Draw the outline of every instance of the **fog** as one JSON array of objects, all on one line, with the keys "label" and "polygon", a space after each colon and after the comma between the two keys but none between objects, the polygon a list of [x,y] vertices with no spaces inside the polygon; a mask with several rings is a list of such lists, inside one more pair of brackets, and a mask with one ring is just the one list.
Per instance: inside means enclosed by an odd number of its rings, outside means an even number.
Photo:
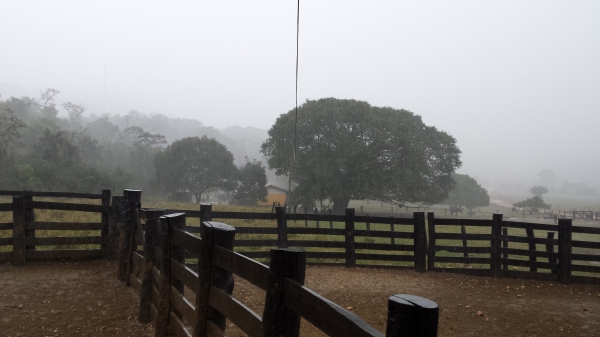
[{"label": "fog", "polygon": [[[300,1],[300,26],[298,102],[325,97],[360,99],[373,105],[407,109],[422,116],[425,122],[449,133],[457,139],[463,164],[459,172],[473,175],[488,189],[525,191],[538,180],[541,169],[552,169],[560,180],[579,182],[600,190],[600,3],[596,1],[488,1],[484,2]],[[230,126],[254,127],[251,135],[265,135],[277,117],[295,107],[296,1],[141,2],[104,1],[95,3],[76,1],[3,1],[0,24],[0,92],[2,98],[26,96],[38,97],[40,87],[61,90],[56,102],[80,102],[87,108],[85,116],[127,114],[130,110],[200,121],[203,126],[218,128],[223,136],[235,138],[241,131]],[[258,154],[258,148],[243,151]],[[260,144],[260,140],[244,144]]]}]

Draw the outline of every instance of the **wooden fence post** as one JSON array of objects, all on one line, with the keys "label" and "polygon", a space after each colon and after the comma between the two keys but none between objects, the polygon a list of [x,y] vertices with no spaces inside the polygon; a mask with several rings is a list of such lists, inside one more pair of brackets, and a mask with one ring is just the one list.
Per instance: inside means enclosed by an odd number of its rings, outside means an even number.
[{"label": "wooden fence post", "polygon": [[228,294],[232,294],[234,282],[232,273],[225,270],[212,264],[212,254],[214,246],[220,246],[229,250],[233,250],[233,244],[235,236],[235,228],[226,224],[215,222],[206,222],[201,225],[200,231],[202,239],[200,248],[201,252],[198,261],[198,292],[196,296],[196,322],[193,333],[193,337],[206,337],[209,329],[208,320],[212,321],[217,327],[224,331],[226,321],[223,315],[210,307],[209,303],[210,297],[211,287],[214,286]]},{"label": "wooden fence post", "polygon": [[208,204],[204,203],[205,204],[200,204],[200,227],[202,223],[208,221],[212,221],[212,204]]},{"label": "wooden fence post", "polygon": [[500,240],[502,228],[502,214],[493,214],[493,219],[491,233],[491,259],[490,266],[491,272],[493,276],[497,276],[500,268],[501,257],[500,252],[500,248],[501,240]]},{"label": "wooden fence post", "polygon": [[[171,250],[170,254],[172,259],[178,262],[183,265],[185,265],[185,250],[177,245],[171,243],[170,250]],[[182,214],[176,217],[169,217],[169,225],[170,229],[176,228],[185,232],[186,220],[185,214]],[[183,281],[178,279],[174,279],[171,283],[172,287],[176,288],[184,296],[184,286]]]},{"label": "wooden fence post", "polygon": [[[120,236],[121,232],[121,228],[127,219],[124,197],[122,196],[112,196],[111,209],[111,220],[109,228],[109,233],[112,233],[111,238],[113,241],[114,248],[113,253],[113,258],[120,259],[121,253],[121,240]],[[116,241],[117,236],[120,240]]]},{"label": "wooden fence post", "polygon": [[[506,251],[502,254],[502,258],[504,259],[504,262],[502,262],[502,269],[504,270],[508,270],[508,263],[506,260],[508,259],[509,255]],[[503,239],[502,242],[502,248],[508,249],[508,241],[507,239]],[[508,228],[504,227],[503,229],[502,227],[502,234],[504,237],[508,236]]]},{"label": "wooden fence post", "polygon": [[298,337],[300,330],[300,316],[288,308],[283,305],[283,286],[284,278],[290,278],[304,285],[305,278],[306,256],[306,252],[293,249],[271,249],[270,272],[270,280],[267,290],[264,310],[263,315],[263,326],[265,330],[265,337],[275,337],[279,336],[294,337]]},{"label": "wooden fence post", "polygon": [[388,316],[386,330],[386,337],[437,337],[439,318],[439,306],[434,302],[424,298],[411,295],[401,294],[397,294],[388,298]]},{"label": "wooden fence post", "polygon": [[329,216],[330,229],[333,229],[333,221],[331,217],[332,215],[332,210],[330,209],[328,210]]},{"label": "wooden fence post", "polygon": [[[392,216],[390,216],[390,233],[393,235],[394,231],[395,232],[394,217]],[[391,239],[391,244],[395,244],[395,238],[393,237]]]},{"label": "wooden fence post", "polygon": [[155,255],[155,251],[154,246],[157,242],[156,238],[157,228],[160,228],[160,222],[159,218],[164,215],[165,209],[150,209],[145,210],[146,216],[146,226],[144,234],[144,267],[141,279],[140,302],[138,314],[138,321],[141,323],[151,323],[151,317],[150,313],[152,300],[153,288],[153,270]]},{"label": "wooden fence post", "polygon": [[[536,250],[536,245],[534,241],[535,237],[533,229],[531,228],[531,224],[528,224],[527,228],[526,229],[526,234],[529,239],[530,239],[528,243],[529,252],[534,253]],[[534,262],[538,261],[535,255],[530,255],[529,257],[529,261]],[[533,266],[530,266],[530,272],[537,272],[537,267]]]},{"label": "wooden fence post", "polygon": [[[35,239],[34,218],[34,213],[32,195],[32,191],[23,191],[23,200],[22,204],[24,217],[25,237],[27,242],[27,238]],[[26,241],[25,246],[25,250],[35,250],[36,248],[35,244],[28,245]]]},{"label": "wooden fence post", "polygon": [[112,254],[114,240],[110,237],[109,232],[109,226],[110,210],[111,212],[110,206],[111,190],[102,190],[102,196],[101,203],[102,207],[101,220],[102,225],[101,234],[101,238],[102,242],[101,246],[105,258],[109,258]]},{"label": "wooden fence post", "polygon": [[559,219],[558,224],[558,257],[559,261],[558,276],[559,281],[563,283],[571,283],[571,270],[572,238],[572,219]]},{"label": "wooden fence post", "polygon": [[354,242],[355,215],[355,208],[347,208],[345,211],[345,267],[356,267],[355,247]]},{"label": "wooden fence post", "polygon": [[467,258],[469,257],[469,253],[467,251],[468,245],[466,237],[466,229],[464,225],[462,223],[461,226],[461,230],[463,249],[463,257]]},{"label": "wooden fence post", "polygon": [[136,251],[135,236],[137,211],[141,206],[141,190],[135,190],[125,189],[124,194],[125,208],[128,216],[122,227],[121,238],[121,244],[125,244],[124,248],[120,249],[120,253],[124,253],[126,256],[120,256],[120,268],[124,266],[124,270],[119,272],[119,276],[124,278],[119,280],[125,281],[126,286],[129,286],[129,274],[131,273],[132,257],[133,251]]},{"label": "wooden fence post", "polygon": [[425,216],[424,212],[413,212],[414,236],[414,260],[415,270],[419,272],[427,272],[427,264],[426,260],[427,250],[427,240],[425,226]]},{"label": "wooden fence post", "polygon": [[23,204],[24,196],[13,196],[13,204],[12,208],[13,216],[13,261],[14,265],[21,266],[25,264],[25,217]]},{"label": "wooden fence post", "polygon": [[435,232],[435,221],[434,212],[428,212],[428,220],[427,218],[428,226],[429,242],[427,262],[428,266],[428,271],[433,271],[435,268],[436,243]]},{"label": "wooden fence post", "polygon": [[305,213],[304,211],[305,215],[305,227],[308,227],[308,221],[306,217],[307,215],[307,206],[305,206],[304,209]]},{"label": "wooden fence post", "polygon": [[276,209],[277,224],[278,234],[278,248],[287,248],[288,246],[287,224],[285,208],[284,207],[278,206]]},{"label": "wooden fence post", "polygon": [[[557,274],[558,272],[556,257],[556,253],[554,251],[554,245],[552,244],[546,244],[546,250],[548,257],[548,262],[550,263],[551,267],[551,271],[553,274]],[[553,231],[548,231],[547,234],[547,239],[549,240],[553,240],[554,238],[555,232]]]},{"label": "wooden fence post", "polygon": [[168,323],[170,311],[170,298],[171,276],[170,236],[169,219],[172,215],[169,215],[160,217],[161,249],[162,253],[160,267],[159,294],[159,301],[156,318],[155,327],[155,337],[166,337],[168,333]]}]

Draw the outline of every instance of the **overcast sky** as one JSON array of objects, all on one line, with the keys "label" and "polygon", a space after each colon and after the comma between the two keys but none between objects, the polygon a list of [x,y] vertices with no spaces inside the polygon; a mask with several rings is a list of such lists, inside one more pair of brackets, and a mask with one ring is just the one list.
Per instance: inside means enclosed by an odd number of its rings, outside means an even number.
[{"label": "overcast sky", "polygon": [[[462,172],[490,179],[501,177],[533,177],[545,167],[573,180],[600,181],[600,1],[332,1],[300,0],[300,33],[299,102],[326,97],[363,99],[374,105],[408,109],[423,116],[425,122],[453,134],[463,152]],[[0,39],[0,90],[3,98],[24,93],[36,94],[39,87],[61,89],[60,99],[84,103],[90,113],[125,113],[132,110],[200,120],[206,125],[220,128],[235,125],[269,128],[278,115],[293,108],[295,100],[296,2],[287,0],[259,1],[9,1],[1,2]]]}]

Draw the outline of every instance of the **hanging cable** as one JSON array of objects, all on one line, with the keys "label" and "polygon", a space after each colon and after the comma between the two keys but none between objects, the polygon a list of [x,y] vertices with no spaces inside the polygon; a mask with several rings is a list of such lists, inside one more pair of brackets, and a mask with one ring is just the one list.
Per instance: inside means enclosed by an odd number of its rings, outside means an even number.
[{"label": "hanging cable", "polygon": [[296,61],[295,96],[295,112],[294,135],[293,162],[290,168],[289,173],[289,183],[288,190],[291,195],[292,188],[292,169],[295,165],[296,161],[297,141],[297,133],[298,111],[298,68],[299,61],[298,63],[299,55],[299,14],[300,0],[297,0],[297,25],[296,48]]}]

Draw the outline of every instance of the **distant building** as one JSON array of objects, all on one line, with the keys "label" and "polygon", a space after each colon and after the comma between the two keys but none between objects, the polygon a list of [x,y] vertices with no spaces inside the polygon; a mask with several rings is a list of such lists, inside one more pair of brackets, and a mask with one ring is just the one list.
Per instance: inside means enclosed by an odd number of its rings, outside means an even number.
[{"label": "distant building", "polygon": [[266,185],[268,193],[266,202],[258,202],[258,205],[265,205],[269,206],[273,204],[273,202],[275,202],[282,206],[285,204],[286,200],[287,190],[277,187],[273,185]]}]

